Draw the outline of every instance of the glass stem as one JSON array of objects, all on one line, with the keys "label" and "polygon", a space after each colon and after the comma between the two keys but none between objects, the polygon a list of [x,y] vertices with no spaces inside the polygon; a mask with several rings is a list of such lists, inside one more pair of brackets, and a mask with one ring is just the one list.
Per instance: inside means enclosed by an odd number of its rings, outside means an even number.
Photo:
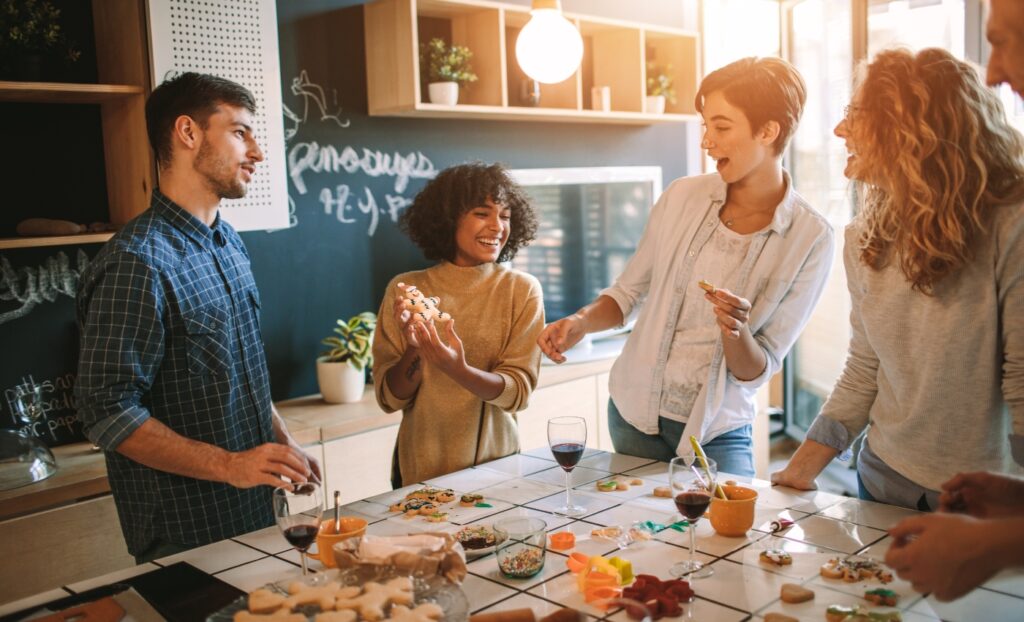
[{"label": "glass stem", "polygon": [[[297,549],[300,554],[301,565],[302,569],[302,574],[304,577],[308,575],[308,572],[305,551]],[[691,558],[692,556],[692,550],[691,552]]]},{"label": "glass stem", "polygon": [[695,538],[695,530],[696,520],[692,521],[689,521],[690,542],[689,559],[692,567],[694,560]]},{"label": "glass stem", "polygon": [[572,509],[571,480],[571,471],[565,471],[566,483],[566,506],[567,510]]}]

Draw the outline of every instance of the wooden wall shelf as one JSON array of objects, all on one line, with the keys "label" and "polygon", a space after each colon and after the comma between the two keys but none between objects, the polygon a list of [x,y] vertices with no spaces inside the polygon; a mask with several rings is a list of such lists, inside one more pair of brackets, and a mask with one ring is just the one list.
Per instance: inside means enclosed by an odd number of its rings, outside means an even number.
[{"label": "wooden wall shelf", "polygon": [[[541,121],[619,124],[648,124],[697,120],[693,104],[699,77],[700,34],[695,32],[566,13],[566,17],[578,27],[584,42],[584,58],[575,74],[561,83],[540,85],[540,106],[529,107],[520,92],[525,79],[515,59],[515,40],[530,16],[528,7],[478,0],[376,0],[366,5],[364,11],[368,90],[368,109],[371,116],[407,116],[523,121]],[[451,44],[467,46],[473,53],[472,67],[479,79],[467,89],[460,89],[459,104],[446,106],[429,103],[419,61],[420,45],[437,36]],[[677,97],[675,103],[667,103],[665,115],[645,112],[646,73],[649,62],[671,70]],[[591,87],[610,86],[612,103],[610,112],[591,110]]]},{"label": "wooden wall shelf", "polygon": [[90,233],[75,235],[53,236],[40,236],[13,238],[0,238],[0,250],[35,247],[68,245],[75,244],[104,243],[114,235],[111,231],[102,233]]},{"label": "wooden wall shelf", "polygon": [[[92,6],[99,84],[0,81],[0,102],[48,104],[92,104],[100,106],[109,222],[120,226],[148,208],[155,171],[147,136],[144,110],[150,82],[145,11],[141,0],[92,0]],[[103,242],[111,237],[109,233],[67,236],[35,237],[0,239],[0,249]],[[50,217],[44,204],[25,212],[24,217]],[[20,183],[17,179],[4,178],[0,170],[0,181],[10,184]]]},{"label": "wooden wall shelf", "polygon": [[9,102],[75,104],[97,104],[133,96],[145,96],[145,91],[141,86],[108,84],[90,84],[0,81],[0,101]]}]

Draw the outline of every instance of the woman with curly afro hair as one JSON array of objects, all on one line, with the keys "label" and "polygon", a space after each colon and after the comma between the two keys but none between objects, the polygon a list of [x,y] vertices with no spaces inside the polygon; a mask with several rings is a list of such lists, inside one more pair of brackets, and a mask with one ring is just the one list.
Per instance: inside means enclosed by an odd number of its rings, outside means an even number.
[{"label": "woman with curly afro hair", "polygon": [[[447,168],[426,185],[400,219],[400,227],[423,252],[427,259],[439,261],[428,269],[404,273],[392,278],[381,306],[373,349],[375,390],[379,405],[387,412],[404,411],[391,470],[394,487],[424,480],[518,452],[519,446],[515,413],[525,408],[537,382],[541,354],[535,343],[544,325],[541,288],[536,278],[503,265],[535,237],[537,218],[527,196],[500,165],[473,163]],[[414,286],[425,296],[438,297],[437,308],[453,317],[446,321],[424,321],[403,306],[405,287]]]}]

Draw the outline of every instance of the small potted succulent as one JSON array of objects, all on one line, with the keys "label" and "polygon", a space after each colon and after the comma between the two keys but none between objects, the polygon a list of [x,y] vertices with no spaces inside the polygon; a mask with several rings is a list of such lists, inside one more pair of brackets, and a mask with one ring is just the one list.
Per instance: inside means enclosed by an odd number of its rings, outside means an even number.
[{"label": "small potted succulent", "polygon": [[331,348],[317,359],[317,377],[323,399],[330,403],[349,403],[361,401],[366,380],[365,369],[372,364],[372,342],[377,320],[376,313],[364,312],[350,318],[347,322],[338,319],[333,335],[323,338],[322,343]]},{"label": "small potted succulent", "polygon": [[646,83],[647,89],[647,95],[645,103],[645,111],[654,114],[661,114],[665,113],[666,101],[676,104],[676,98],[671,64],[666,65],[664,69],[653,63],[648,63]]},{"label": "small potted succulent", "polygon": [[81,53],[67,39],[61,28],[60,19],[61,11],[48,0],[0,0],[0,60],[0,74],[9,79],[41,80],[43,61],[56,53],[60,54],[65,62],[71,63],[77,61]]},{"label": "small potted succulent", "polygon": [[426,67],[429,97],[431,103],[446,105],[456,105],[460,86],[464,86],[478,79],[469,62],[473,54],[467,47],[455,45],[448,46],[442,38],[434,38],[424,46],[421,56],[421,66]]}]

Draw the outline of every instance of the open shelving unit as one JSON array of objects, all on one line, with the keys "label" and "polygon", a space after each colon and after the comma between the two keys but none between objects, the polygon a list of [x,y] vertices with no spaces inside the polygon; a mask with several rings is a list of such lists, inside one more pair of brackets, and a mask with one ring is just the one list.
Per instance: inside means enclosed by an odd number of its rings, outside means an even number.
[{"label": "open shelving unit", "polygon": [[[368,92],[368,108],[370,116],[411,116],[443,118],[633,124],[692,121],[698,118],[693,106],[700,70],[700,33],[568,13],[564,16],[578,27],[584,42],[584,55],[579,70],[562,83],[541,85],[540,105],[527,106],[519,93],[526,78],[515,60],[515,40],[531,16],[527,7],[480,0],[375,0],[364,7]],[[473,52],[472,66],[479,80],[460,92],[458,104],[451,106],[428,103],[419,60],[420,44],[439,36],[450,44],[466,46]],[[646,92],[646,67],[651,61],[662,67],[670,67],[677,95],[675,103],[667,102],[665,114],[650,114],[643,109]],[[610,111],[590,110],[592,86],[610,86],[612,106]]]},{"label": "open shelving unit", "polygon": [[[148,49],[145,12],[140,0],[92,0],[98,78],[100,83],[94,84],[47,82],[0,81],[0,102],[39,104],[76,104],[99,105],[100,113],[109,221],[115,225],[122,225],[147,208],[154,177],[154,166],[147,139],[144,108],[149,82]],[[112,233],[86,233],[81,235],[60,236],[0,238],[0,249],[103,242],[111,237]],[[24,216],[49,217],[48,206],[43,202]],[[20,180],[5,178],[0,172],[0,180],[15,185]]]}]

